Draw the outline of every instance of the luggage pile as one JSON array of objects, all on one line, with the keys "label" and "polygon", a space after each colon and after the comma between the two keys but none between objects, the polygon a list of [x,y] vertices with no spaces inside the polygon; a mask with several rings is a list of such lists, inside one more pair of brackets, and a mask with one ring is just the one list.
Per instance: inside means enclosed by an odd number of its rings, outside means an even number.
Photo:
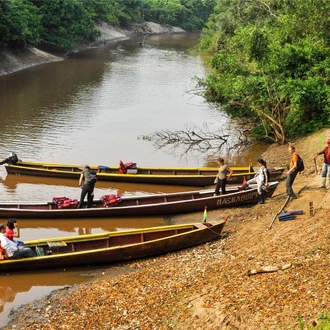
[{"label": "luggage pile", "polygon": [[137,163],[132,162],[124,163],[120,160],[119,165],[119,173],[124,174],[137,174],[138,170],[137,167]]},{"label": "luggage pile", "polygon": [[109,206],[113,204],[117,204],[121,202],[122,200],[121,196],[113,194],[109,194],[111,195],[103,195],[100,199],[103,204],[104,208],[105,207]]},{"label": "luggage pile", "polygon": [[288,212],[284,211],[278,214],[277,216],[279,219],[279,221],[282,221],[293,220],[295,215],[299,215],[303,213],[302,210],[294,210],[296,211],[292,211]]}]

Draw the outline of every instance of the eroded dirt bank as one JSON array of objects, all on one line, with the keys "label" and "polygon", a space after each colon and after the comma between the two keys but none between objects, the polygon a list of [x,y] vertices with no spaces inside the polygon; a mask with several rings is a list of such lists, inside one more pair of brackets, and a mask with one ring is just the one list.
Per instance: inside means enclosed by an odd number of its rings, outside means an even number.
[{"label": "eroded dirt bank", "polygon": [[[101,36],[96,40],[92,42],[88,41],[81,42],[71,51],[80,51],[89,48],[102,47],[105,43],[114,42],[118,42],[130,39],[133,36],[139,35],[154,34],[181,33],[186,32],[182,29],[177,27],[167,27],[151,22],[145,22],[138,24],[132,24],[129,29],[122,29],[111,26],[104,23],[98,26],[99,31],[101,32]],[[0,49],[0,75],[5,75],[34,66],[49,62],[59,61],[63,60],[65,56],[59,56],[48,53],[33,47],[26,47],[28,48],[18,50]]]}]

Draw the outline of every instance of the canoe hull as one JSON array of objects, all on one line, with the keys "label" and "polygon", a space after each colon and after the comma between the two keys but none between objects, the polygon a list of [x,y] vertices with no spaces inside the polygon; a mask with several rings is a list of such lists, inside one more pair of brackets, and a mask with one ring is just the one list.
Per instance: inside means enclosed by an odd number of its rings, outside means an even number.
[{"label": "canoe hull", "polygon": [[[0,203],[0,218],[34,219],[57,218],[100,218],[123,217],[134,217],[177,214],[203,211],[206,206],[208,210],[233,207],[259,202],[259,196],[256,187],[248,190],[240,191],[236,188],[228,188],[227,195],[213,196],[213,190],[184,192],[133,197],[123,197],[121,202],[117,204],[113,204],[108,207],[104,207],[100,201],[95,201],[93,208],[71,209],[57,209],[53,202],[43,203],[35,203],[29,202],[16,204],[12,203]],[[279,182],[271,182],[268,192],[265,192],[265,197],[270,198],[273,194]]]},{"label": "canoe hull", "polygon": [[[86,235],[86,242],[83,237],[56,238],[58,240],[66,242],[67,246],[54,251],[51,255],[41,256],[30,258],[0,261],[0,272],[34,270],[50,268],[59,268],[77,266],[86,266],[96,264],[108,264],[155,256],[184,249],[201,244],[219,238],[226,221],[220,221],[216,223],[210,223],[157,227],[130,231],[130,234],[125,234],[126,231],[109,233],[104,233],[105,239],[101,238],[98,234],[90,235]],[[47,246],[47,240],[25,242],[25,244],[33,249],[38,246],[46,252]]]},{"label": "canoe hull", "polygon": [[[217,168],[137,168],[137,174],[120,174],[116,168],[110,167],[106,168],[94,165],[90,167],[97,171],[97,178],[101,181],[123,182],[130,183],[167,185],[177,185],[203,187],[209,186],[214,184],[214,180],[218,170]],[[15,165],[5,165],[8,174],[29,175],[44,177],[52,177],[64,179],[74,179],[78,180],[81,173],[81,166],[77,165],[50,164],[27,162],[19,162]],[[255,173],[251,167],[233,167],[234,174],[228,181],[229,184],[240,184],[244,177],[248,180],[254,177]],[[272,180],[277,180],[282,174],[283,168],[274,169],[272,176]]]}]

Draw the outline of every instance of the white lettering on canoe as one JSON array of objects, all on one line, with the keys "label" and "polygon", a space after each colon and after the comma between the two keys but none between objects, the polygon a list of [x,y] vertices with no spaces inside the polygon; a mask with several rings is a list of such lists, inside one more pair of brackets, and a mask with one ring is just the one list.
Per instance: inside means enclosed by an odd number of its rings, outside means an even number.
[{"label": "white lettering on canoe", "polygon": [[253,191],[255,192],[243,193],[239,194],[234,196],[222,197],[217,200],[217,205],[227,205],[234,204],[256,199],[257,196],[258,198],[258,194],[257,191]]}]

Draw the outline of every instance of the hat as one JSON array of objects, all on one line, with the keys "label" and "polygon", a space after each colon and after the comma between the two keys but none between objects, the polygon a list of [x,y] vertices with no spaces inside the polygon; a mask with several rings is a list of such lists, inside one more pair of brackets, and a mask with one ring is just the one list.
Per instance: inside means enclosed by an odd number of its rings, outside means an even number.
[{"label": "hat", "polygon": [[85,169],[90,169],[90,166],[89,165],[85,165],[84,168]]},{"label": "hat", "polygon": [[327,144],[330,144],[330,138],[327,139]]}]

